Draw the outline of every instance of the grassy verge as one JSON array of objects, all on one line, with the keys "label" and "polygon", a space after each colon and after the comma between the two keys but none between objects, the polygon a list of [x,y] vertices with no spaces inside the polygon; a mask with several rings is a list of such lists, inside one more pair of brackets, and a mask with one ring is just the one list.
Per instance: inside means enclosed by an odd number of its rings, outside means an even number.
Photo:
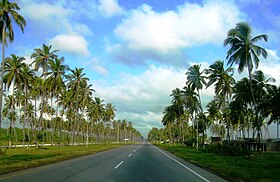
[{"label": "grassy verge", "polygon": [[185,160],[195,164],[201,167],[209,170],[230,181],[262,182],[268,182],[279,181],[280,177],[280,153],[263,153],[260,155],[257,153],[251,155],[250,157],[246,156],[239,157],[223,156],[211,153],[203,153],[199,151],[198,152],[193,148],[178,146],[160,145],[156,145],[168,151]]},{"label": "grassy verge", "polygon": [[98,145],[90,145],[86,148],[85,146],[75,146],[71,147],[63,146],[60,147],[58,146],[39,148],[30,148],[28,149],[24,148],[4,149],[0,149],[4,152],[0,156],[0,175],[15,171],[17,171],[25,169],[43,165],[65,160],[73,158],[80,156],[92,154],[103,151],[120,147],[125,145],[123,144],[102,144]]}]

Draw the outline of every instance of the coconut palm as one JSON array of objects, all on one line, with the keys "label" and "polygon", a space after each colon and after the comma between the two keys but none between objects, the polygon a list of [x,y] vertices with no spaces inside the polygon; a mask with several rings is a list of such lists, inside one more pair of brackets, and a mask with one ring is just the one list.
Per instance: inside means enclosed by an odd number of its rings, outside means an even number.
[{"label": "coconut palm", "polygon": [[[233,77],[233,68],[230,67],[226,69],[224,69],[224,62],[219,60],[213,64],[208,67],[210,68],[206,70],[206,72],[209,76],[208,75],[209,82],[207,83],[207,87],[208,87],[214,84],[215,90],[215,94],[221,96],[215,99],[220,98],[224,101],[222,105],[220,105],[224,110],[229,104],[229,100],[231,96],[233,91],[233,87],[235,83],[235,81]],[[230,124],[227,115],[225,115],[225,119],[227,127],[227,140],[229,140],[229,126]]]},{"label": "coconut palm", "polygon": [[264,113],[265,116],[270,116],[270,118],[268,122],[268,124],[272,124],[270,123],[275,122],[277,123],[277,138],[279,138],[279,130],[280,112],[280,104],[279,106],[280,100],[280,86],[278,87],[274,86],[276,87],[271,87],[273,88],[269,90],[266,99],[264,99],[264,102],[262,102],[259,107],[261,108],[259,110]]},{"label": "coconut palm", "polygon": [[0,3],[0,27],[2,31],[1,35],[2,49],[2,64],[0,86],[0,127],[1,129],[2,115],[2,110],[3,90],[3,82],[5,59],[4,61],[5,55],[5,45],[7,45],[7,39],[11,42],[14,40],[13,23],[14,22],[19,26],[22,32],[24,32],[24,28],[26,24],[26,23],[25,19],[17,12],[21,10],[17,3],[11,2],[8,1],[10,0],[2,0]]},{"label": "coconut palm", "polygon": [[[79,100],[81,96],[81,94],[82,88],[86,87],[89,79],[86,76],[85,78],[85,73],[83,73],[83,68],[75,68],[75,70],[70,70],[71,72],[67,77],[69,81],[67,84],[68,89],[69,89],[72,91],[73,97],[75,100],[75,106],[76,116],[79,112]],[[75,137],[74,137],[77,124],[78,121],[76,117],[74,124],[73,130],[73,134],[72,138],[74,143]]]},{"label": "coconut palm", "polygon": [[[30,98],[30,94],[32,79],[33,81],[35,74],[33,69],[32,71],[28,65],[24,63],[22,69],[23,78],[22,82],[23,81],[22,85],[24,93],[23,99],[24,101],[24,111],[23,128],[23,145],[24,147],[25,136],[24,132],[25,128],[25,124],[27,123],[27,114],[28,106]],[[28,144],[30,143],[29,128],[28,126]]]},{"label": "coconut palm", "polygon": [[183,117],[187,115],[185,115],[184,106],[183,93],[179,88],[175,88],[177,89],[172,90],[172,94],[169,96],[172,96],[172,103],[174,107],[174,111],[173,109],[175,115],[176,121],[179,126],[180,132],[180,138],[182,143],[184,143],[184,135],[183,126],[184,124]]},{"label": "coconut palm", "polygon": [[[82,116],[85,117],[85,113],[84,112],[89,105],[89,104],[92,100],[92,93],[96,90],[92,89],[92,85],[91,84],[89,85],[84,86],[86,87],[81,88],[81,104]],[[89,135],[89,124],[87,120],[85,120],[86,130],[87,137],[86,138],[86,146],[88,146],[89,138],[88,139]]]},{"label": "coconut palm", "polygon": [[[58,98],[59,95],[65,87],[64,81],[65,73],[68,69],[69,70],[68,66],[64,65],[63,66],[64,57],[60,58],[55,58],[54,60],[50,60],[49,63],[49,67],[50,71],[46,72],[42,75],[47,77],[46,81],[46,85],[50,86],[49,87],[49,90],[51,94],[51,107],[53,107],[53,101],[54,97]],[[58,103],[57,105],[55,114],[56,116],[56,120],[58,116]],[[52,142],[53,144],[54,133],[55,131],[53,127],[52,134]],[[54,127],[55,124],[53,122],[53,118],[51,118],[51,123]]]},{"label": "coconut palm", "polygon": [[[201,99],[199,90],[201,90],[202,89],[205,84],[206,86],[206,80],[205,82],[206,76],[204,74],[205,71],[200,71],[200,65],[194,65],[190,67],[186,73],[187,77],[187,81],[186,84],[188,87],[189,85],[192,90],[196,90],[197,91],[198,99],[198,103],[200,110],[200,111],[198,112],[203,113],[203,111]],[[198,121],[197,123],[197,151],[198,149]]]},{"label": "coconut palm", "polygon": [[171,143],[172,139],[172,125],[175,124],[176,117],[176,113],[175,109],[176,110],[174,105],[169,105],[171,106],[167,106],[164,110],[163,115],[162,122],[164,126],[167,126],[169,135],[169,143]]},{"label": "coconut palm", "polygon": [[[252,80],[254,91],[254,93],[253,91],[255,97],[256,107],[255,109],[257,114],[257,118],[255,122],[256,127],[258,132],[258,141],[260,142],[260,136],[261,128],[263,124],[263,117],[266,115],[261,115],[259,109],[260,108],[262,108],[258,106],[261,105],[266,99],[266,95],[268,95],[268,91],[270,91],[273,89],[274,85],[271,85],[270,82],[274,83],[276,79],[272,78],[266,78],[263,72],[259,70],[256,70],[252,76]],[[264,109],[266,109],[265,107]],[[258,144],[260,145],[260,143]]]},{"label": "coconut palm", "polygon": [[249,24],[245,22],[240,22],[242,23],[237,23],[235,28],[229,30],[227,36],[227,37],[224,41],[224,46],[225,46],[229,45],[230,47],[227,53],[228,65],[232,66],[234,62],[235,63],[238,64],[238,71],[241,72],[247,67],[249,76],[250,84],[250,91],[252,95],[253,103],[256,104],[255,98],[253,93],[252,78],[252,72],[254,65],[257,69],[259,64],[261,56],[265,58],[267,57],[267,51],[262,47],[257,45],[256,43],[261,40],[263,40],[267,42],[268,38],[268,36],[263,34],[255,36],[254,38],[252,35],[252,29]]},{"label": "coconut palm", "polygon": [[[49,64],[50,60],[57,58],[57,55],[55,54],[58,50],[51,51],[52,45],[48,46],[44,44],[43,44],[42,48],[35,48],[34,51],[36,52],[32,53],[32,54],[30,58],[35,60],[30,64],[33,65],[34,63],[35,67],[35,69],[37,72],[39,68],[42,68],[43,72],[42,71],[43,80],[43,84],[41,85],[44,85],[41,96],[41,103],[44,104],[46,103],[46,87],[45,89],[46,83],[46,73],[49,68]],[[43,110],[41,110],[40,113],[39,122],[42,123],[43,121]],[[41,108],[45,108],[43,104]],[[44,128],[43,126],[42,128]]]},{"label": "coconut palm", "polygon": [[[8,89],[12,88],[11,94],[12,96],[11,105],[12,103],[11,110],[12,108],[11,113],[14,113],[15,111],[15,104],[14,89],[16,88],[20,89],[20,83],[22,83],[24,79],[24,75],[22,69],[24,65],[24,62],[22,62],[26,59],[23,57],[16,56],[15,54],[12,54],[11,57],[6,58],[5,61],[5,74],[3,78],[3,80]],[[10,122],[12,122],[11,120]]]}]

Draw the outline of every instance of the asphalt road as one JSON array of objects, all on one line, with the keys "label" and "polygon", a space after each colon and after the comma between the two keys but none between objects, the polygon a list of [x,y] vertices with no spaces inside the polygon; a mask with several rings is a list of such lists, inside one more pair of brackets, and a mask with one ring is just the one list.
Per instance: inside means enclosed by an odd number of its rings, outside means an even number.
[{"label": "asphalt road", "polygon": [[84,182],[88,181],[109,182],[113,181],[120,182],[179,182],[181,181],[186,182],[214,181],[212,182],[226,181],[221,178],[202,169],[180,159],[169,153],[170,152],[163,151],[148,143],[142,143],[144,144],[139,144],[127,146],[112,150],[99,153],[94,155],[86,156],[40,167],[0,176],[0,181],[14,181],[12,182],[21,181],[36,181],[45,182],[49,181],[53,182],[60,181],[80,181]]}]

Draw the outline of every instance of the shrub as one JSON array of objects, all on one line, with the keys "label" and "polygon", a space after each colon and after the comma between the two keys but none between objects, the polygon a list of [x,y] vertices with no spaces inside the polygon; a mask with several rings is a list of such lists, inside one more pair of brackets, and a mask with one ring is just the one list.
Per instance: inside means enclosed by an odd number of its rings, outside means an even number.
[{"label": "shrub", "polygon": [[246,149],[238,146],[230,145],[231,144],[223,145],[220,144],[216,145],[206,145],[202,150],[203,152],[208,153],[214,153],[219,155],[232,156],[245,156],[250,154],[249,150]]}]

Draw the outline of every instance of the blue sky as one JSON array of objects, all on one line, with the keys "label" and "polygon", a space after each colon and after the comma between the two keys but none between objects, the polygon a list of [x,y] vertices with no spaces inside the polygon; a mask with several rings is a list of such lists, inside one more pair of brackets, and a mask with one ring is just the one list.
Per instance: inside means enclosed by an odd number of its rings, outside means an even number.
[{"label": "blue sky", "polygon": [[[53,45],[53,49],[59,49],[59,56],[65,56],[65,63],[71,67],[84,67],[86,74],[90,79],[96,92],[94,96],[99,96],[107,102],[111,102],[116,105],[117,113],[117,119],[127,119],[132,121],[135,127],[145,135],[153,127],[161,127],[162,110],[170,103],[170,96],[171,90],[177,87],[182,88],[186,81],[185,73],[188,67],[193,64],[200,64],[205,67],[217,60],[225,60],[226,50],[223,46],[227,31],[241,21],[248,21],[253,28],[253,34],[267,34],[269,38],[269,43],[261,43],[267,50],[269,55],[267,60],[263,60],[259,67],[267,76],[275,77],[279,86],[280,76],[279,42],[280,32],[280,1],[276,0],[191,0],[187,1],[179,0],[165,0],[159,1],[151,0],[29,0],[15,0],[21,7],[20,13],[24,16],[27,22],[24,35],[15,27],[15,40],[7,49],[6,55],[13,53],[27,58],[27,62],[31,61],[29,57],[35,48],[40,47],[44,44]],[[202,91],[202,100],[204,104],[212,99],[213,93],[213,88]],[[242,75],[236,74],[236,79],[248,75],[245,71]]]}]

